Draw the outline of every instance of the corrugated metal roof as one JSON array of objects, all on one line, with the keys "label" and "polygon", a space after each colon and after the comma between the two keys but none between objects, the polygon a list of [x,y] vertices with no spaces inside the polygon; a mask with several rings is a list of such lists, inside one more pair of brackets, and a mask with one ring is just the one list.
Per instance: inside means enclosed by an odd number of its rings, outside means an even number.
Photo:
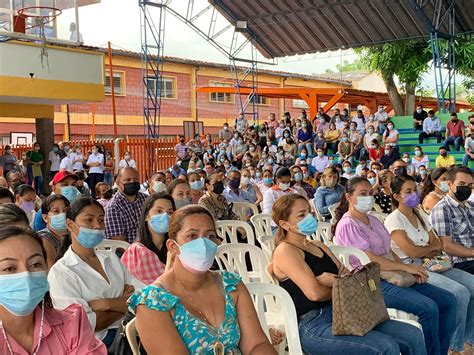
[{"label": "corrugated metal roof", "polygon": [[[247,21],[247,31],[244,35],[256,38],[257,48],[265,57],[270,58],[343,48],[350,48],[411,38],[425,38],[429,35],[433,21],[435,1],[427,0],[238,0],[208,0],[211,4],[232,23],[239,21]],[[459,34],[470,34],[474,32],[474,0],[456,0],[456,15],[455,32]],[[415,10],[415,3],[420,3],[425,16]],[[441,32],[448,33],[447,20],[440,28]],[[448,1],[442,1],[446,10]]]}]

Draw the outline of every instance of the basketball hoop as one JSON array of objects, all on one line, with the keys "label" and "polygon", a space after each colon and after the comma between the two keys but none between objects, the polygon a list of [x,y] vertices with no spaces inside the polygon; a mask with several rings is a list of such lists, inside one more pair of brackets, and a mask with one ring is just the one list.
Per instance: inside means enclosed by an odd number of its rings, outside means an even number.
[{"label": "basketball hoop", "polygon": [[[39,32],[38,34],[41,39],[41,52],[40,56],[42,65],[44,69],[44,58],[46,58],[47,65],[49,71],[49,63],[46,42],[45,25],[55,20],[57,16],[62,15],[62,10],[58,8],[46,6],[32,6],[28,7],[21,8],[17,10],[17,20],[20,19],[24,21],[24,30],[39,28]],[[26,20],[30,19],[30,24],[26,25]]]}]

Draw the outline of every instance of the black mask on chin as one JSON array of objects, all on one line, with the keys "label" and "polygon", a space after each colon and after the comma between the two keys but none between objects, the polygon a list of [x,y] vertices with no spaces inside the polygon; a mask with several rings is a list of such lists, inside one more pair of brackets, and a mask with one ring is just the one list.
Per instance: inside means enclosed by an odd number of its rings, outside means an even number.
[{"label": "black mask on chin", "polygon": [[130,183],[125,183],[124,186],[123,193],[128,196],[136,196],[140,189],[140,183],[138,182],[128,182]]},{"label": "black mask on chin", "polygon": [[394,174],[400,176],[406,176],[407,174],[407,167],[403,166],[402,166],[400,167],[399,167],[394,170]]}]

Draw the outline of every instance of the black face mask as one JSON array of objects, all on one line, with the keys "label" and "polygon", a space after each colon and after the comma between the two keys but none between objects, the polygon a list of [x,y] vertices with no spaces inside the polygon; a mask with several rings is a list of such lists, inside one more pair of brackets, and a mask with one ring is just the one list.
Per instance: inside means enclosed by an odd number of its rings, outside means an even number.
[{"label": "black face mask", "polygon": [[394,170],[394,174],[400,176],[406,176],[407,174],[407,167],[403,166],[402,166],[400,167],[399,167]]},{"label": "black face mask", "polygon": [[224,191],[224,186],[223,182],[219,181],[221,182],[216,182],[213,186],[213,192],[219,195]]},{"label": "black face mask", "polygon": [[112,198],[113,193],[112,189],[108,189],[110,190],[105,191],[102,196],[103,196],[104,199],[108,199],[107,200]]},{"label": "black face mask", "polygon": [[462,202],[467,200],[471,195],[472,190],[471,187],[467,186],[456,186],[456,191],[454,194],[457,200],[461,201]]},{"label": "black face mask", "polygon": [[123,193],[128,196],[134,196],[139,192],[140,188],[140,183],[138,182],[128,182],[130,183],[125,183],[124,186]]}]

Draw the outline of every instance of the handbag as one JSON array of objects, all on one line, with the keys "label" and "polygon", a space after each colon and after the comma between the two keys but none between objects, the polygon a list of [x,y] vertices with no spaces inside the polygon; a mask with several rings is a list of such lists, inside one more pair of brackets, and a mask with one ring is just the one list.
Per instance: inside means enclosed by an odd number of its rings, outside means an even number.
[{"label": "handbag", "polygon": [[363,336],[379,324],[390,319],[383,297],[380,286],[380,264],[372,262],[362,266],[360,266],[347,274],[335,277],[332,292],[332,334],[336,336],[341,335]]},{"label": "handbag", "polygon": [[[384,280],[394,285],[402,287],[410,287],[416,283],[416,278],[411,274],[405,271],[380,271],[380,277]],[[390,253],[384,256],[384,257],[393,261],[395,261],[394,256]]]},{"label": "handbag", "polygon": [[[127,325],[131,320],[135,318],[135,314],[129,311],[125,315],[120,325],[117,330],[115,337],[112,344],[107,351],[108,355],[133,355],[133,352],[128,341],[125,330]],[[145,355],[147,354],[140,342],[138,342],[139,346],[139,352],[141,355]]]},{"label": "handbag", "polygon": [[423,263],[422,265],[427,271],[439,273],[446,271],[452,268],[453,266],[451,260],[451,259],[446,253],[442,252],[437,256],[433,257],[427,257],[422,259]]}]

